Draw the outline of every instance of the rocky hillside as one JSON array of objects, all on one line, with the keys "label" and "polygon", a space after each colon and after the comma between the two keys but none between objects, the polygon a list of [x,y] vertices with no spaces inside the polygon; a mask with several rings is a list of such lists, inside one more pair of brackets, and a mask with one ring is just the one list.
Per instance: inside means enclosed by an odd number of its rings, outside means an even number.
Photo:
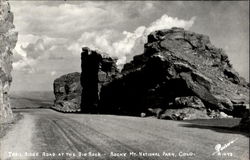
[{"label": "rocky hillside", "polygon": [[70,73],[66,75],[64,75],[60,77],[55,80],[53,86],[54,90],[55,98],[54,104],[52,108],[63,112],[78,112],[80,111],[81,95],[82,88],[80,82],[80,73],[76,72],[74,73]]},{"label": "rocky hillside", "polygon": [[11,75],[12,65],[12,51],[16,45],[18,33],[15,30],[15,26],[13,25],[13,21],[14,17],[12,12],[10,11],[10,7],[9,3],[4,0],[0,0],[0,122],[4,122],[9,121],[12,117],[12,113],[9,100],[9,91],[12,79]]},{"label": "rocky hillside", "polygon": [[83,48],[82,55],[82,70],[81,77],[82,93],[81,112],[95,113],[98,112],[112,114],[120,114],[140,116],[149,116],[153,115],[163,119],[174,119],[178,120],[204,118],[216,118],[233,116],[234,117],[243,117],[244,113],[249,109],[249,86],[244,79],[239,76],[237,72],[233,69],[227,56],[223,50],[214,46],[210,41],[208,36],[187,31],[181,28],[174,28],[163,30],[155,31],[148,36],[148,42],[142,55],[135,56],[131,62],[126,64],[121,72],[118,72],[115,64],[116,60],[103,54],[91,50],[87,48]]},{"label": "rocky hillside", "polygon": [[144,54],[133,57],[133,61],[125,65],[121,76],[105,86],[102,90],[101,95],[101,104],[106,112],[115,113],[139,115],[156,114],[159,118],[172,119],[187,119],[217,117],[225,117],[227,114],[232,116],[241,117],[249,105],[249,90],[247,84],[243,78],[239,77],[238,73],[232,68],[227,56],[222,49],[217,48],[211,44],[208,36],[187,31],[181,28],[171,28],[173,29],[162,30],[151,33],[148,37],[148,42],[145,46]]}]

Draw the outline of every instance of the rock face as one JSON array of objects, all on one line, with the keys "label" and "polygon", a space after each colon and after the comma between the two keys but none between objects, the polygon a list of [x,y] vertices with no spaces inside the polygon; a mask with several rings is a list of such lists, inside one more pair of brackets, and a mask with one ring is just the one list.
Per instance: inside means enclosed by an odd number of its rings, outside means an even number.
[{"label": "rock face", "polygon": [[108,83],[110,83],[113,79],[118,73],[118,70],[116,66],[116,59],[114,59],[102,53],[98,53],[97,51],[91,50],[88,48],[82,48],[81,59],[82,63],[81,66],[82,70],[81,77],[82,92],[81,107],[81,111],[87,113],[95,113],[100,111],[99,105],[100,95],[101,88]]},{"label": "rock face", "polygon": [[61,77],[56,79],[53,84],[54,88],[55,100],[54,104],[53,109],[55,109],[62,112],[80,112],[81,94],[82,88],[80,82],[80,73],[74,72],[76,73],[72,73],[65,75],[61,76]]},{"label": "rock face", "polygon": [[107,113],[126,114],[140,116],[141,113],[152,114],[155,109],[162,112],[155,112],[159,118],[172,119],[190,119],[214,117],[220,117],[220,113],[224,112],[225,114],[234,116],[243,117],[235,111],[240,107],[244,114],[246,107],[249,102],[249,92],[248,85],[243,78],[239,77],[238,73],[232,68],[227,56],[222,49],[217,48],[211,44],[208,36],[187,31],[181,28],[170,29],[155,31],[148,36],[148,42],[142,55],[135,56],[131,62],[125,65],[120,76],[116,78],[110,83],[102,87],[100,95],[100,105]]},{"label": "rock face", "polygon": [[0,122],[4,122],[8,121],[12,119],[12,113],[9,100],[9,91],[12,79],[11,75],[12,65],[12,51],[16,45],[18,33],[14,31],[15,27],[13,24],[13,14],[14,13],[10,12],[10,7],[9,3],[4,0],[0,0]]},{"label": "rock face", "polygon": [[201,100],[198,97],[194,96],[189,96],[185,97],[176,97],[174,100],[173,104],[169,104],[168,108],[166,110],[160,117],[160,118],[165,119],[179,120],[192,119],[205,119],[209,118],[206,112],[206,110],[205,106]]},{"label": "rock face", "polygon": [[[227,56],[222,49],[217,48],[211,44],[208,36],[187,31],[181,28],[174,28],[170,29],[155,31],[148,36],[148,42],[142,55],[135,56],[131,62],[126,64],[120,73],[116,66],[116,60],[104,54],[86,48],[82,48],[81,58],[82,64],[81,83],[82,87],[81,104],[81,111],[87,113],[97,113],[118,114],[139,116],[143,117],[148,116],[157,116],[157,118],[178,120],[208,118],[243,117],[249,107],[249,84],[242,78],[238,74],[232,67]],[[60,92],[55,89],[55,94]]]}]

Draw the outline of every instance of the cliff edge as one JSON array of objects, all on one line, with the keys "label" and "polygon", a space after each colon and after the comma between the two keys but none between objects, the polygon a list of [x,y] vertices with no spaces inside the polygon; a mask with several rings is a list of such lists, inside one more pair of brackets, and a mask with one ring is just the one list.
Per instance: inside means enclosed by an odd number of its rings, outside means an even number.
[{"label": "cliff edge", "polygon": [[12,113],[9,98],[9,91],[12,80],[11,74],[12,68],[12,55],[13,55],[12,51],[14,48],[16,44],[18,36],[17,32],[15,31],[15,27],[13,23],[13,21],[14,17],[12,12],[10,11],[10,7],[9,3],[4,0],[0,0],[0,122],[4,122],[8,121],[12,119]]}]

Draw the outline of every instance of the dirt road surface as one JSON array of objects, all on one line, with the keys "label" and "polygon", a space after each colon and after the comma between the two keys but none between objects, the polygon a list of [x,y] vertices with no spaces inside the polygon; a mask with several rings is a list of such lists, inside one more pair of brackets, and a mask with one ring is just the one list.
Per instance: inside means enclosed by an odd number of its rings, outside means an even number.
[{"label": "dirt road surface", "polygon": [[[137,160],[156,159],[168,160],[172,159],[177,160],[190,160],[188,159],[201,160],[226,159],[227,160],[249,160],[249,140],[247,136],[241,133],[231,132],[222,128],[213,128],[182,121],[174,121],[160,120],[152,118],[144,118],[124,116],[104,115],[72,114],[64,114],[48,109],[21,109],[17,111],[24,115],[24,118],[15,125],[1,141],[0,149],[1,153],[0,159],[11,159],[26,160],[33,159],[37,160],[50,159],[56,159],[60,160],[67,159],[113,159],[131,159]],[[216,153],[215,145],[219,151]]]}]

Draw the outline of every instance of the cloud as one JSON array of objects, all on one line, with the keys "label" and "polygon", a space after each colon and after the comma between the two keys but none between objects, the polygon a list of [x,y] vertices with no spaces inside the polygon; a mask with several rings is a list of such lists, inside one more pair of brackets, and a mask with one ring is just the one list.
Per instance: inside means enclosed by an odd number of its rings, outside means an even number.
[{"label": "cloud", "polygon": [[44,51],[49,49],[47,48],[50,47],[44,44],[44,40],[43,39],[39,39],[34,43],[27,44],[29,45],[26,47],[22,47],[21,45],[21,49],[25,51],[26,52],[26,56],[29,58],[36,59],[41,56],[44,52]]},{"label": "cloud", "polygon": [[[187,29],[191,26],[190,30],[210,36],[212,42],[219,47],[228,46],[227,52],[235,67],[239,69],[247,78],[249,75],[248,70],[249,60],[249,49],[248,45],[249,41],[249,20],[249,11],[248,2],[197,2],[163,1],[60,1],[8,1],[11,5],[11,9],[14,14],[14,23],[19,34],[18,38],[18,42],[15,49],[17,53],[14,53],[13,89],[32,90],[37,90],[52,89],[52,85],[54,78],[50,73],[54,71],[58,72],[55,76],[77,71],[81,70],[80,54],[82,46],[95,47],[110,54],[110,55],[119,57],[118,64],[121,65],[130,60],[134,55],[142,53],[147,34],[153,30],[157,29],[166,28],[178,25]],[[27,54],[22,48],[27,48],[28,45],[35,44],[28,49],[32,50],[40,47],[35,45],[40,38],[43,42],[41,43],[46,50],[39,49],[43,52],[34,55],[31,53]],[[56,41],[48,43],[45,37],[54,39]],[[65,41],[59,44],[56,42],[61,38]],[[198,16],[193,27],[194,20],[193,16]],[[140,35],[144,27],[145,29],[141,37]]]},{"label": "cloud", "polygon": [[[50,37],[67,37],[71,39],[79,38],[79,34],[87,31],[100,30],[104,28],[108,29],[116,27],[122,27],[120,24],[131,21],[135,22],[143,16],[150,17],[151,13],[154,11],[155,7],[153,2],[126,1],[122,2],[101,2],[81,1],[71,2],[57,1],[51,2],[41,1],[37,2],[27,1],[11,1],[11,7],[15,17],[14,19],[17,30],[21,31],[22,35],[30,34],[37,35],[46,35]],[[134,23],[130,23],[130,26],[137,25]]]},{"label": "cloud", "polygon": [[[34,40],[36,39],[35,43],[34,41],[30,43],[21,41],[19,45],[20,45],[20,48],[24,54],[28,58],[36,59],[46,54],[48,54],[49,51],[53,51],[56,47],[57,45],[61,45],[66,43],[67,41],[65,39],[61,38],[54,38],[44,36],[40,37],[32,38]],[[26,44],[26,47],[23,46],[22,43]]]},{"label": "cloud", "polygon": [[37,62],[41,60],[59,60],[63,59],[68,56],[72,56],[72,54],[68,51],[66,47],[67,45],[67,40],[62,38],[53,38],[45,36],[43,36],[26,35],[22,37],[23,41],[18,42],[14,51],[13,66],[15,70],[24,72],[29,73],[33,73],[42,72],[38,69],[42,67],[37,66]]},{"label": "cloud", "polygon": [[[16,66],[23,67],[29,63],[24,61],[44,59],[53,60],[61,60],[69,56],[79,57],[82,44],[86,44],[93,48],[99,48],[102,50],[115,56],[119,56],[118,52],[124,49],[128,51],[129,47],[124,48],[123,46],[114,42],[122,40],[124,36],[128,36],[122,43],[129,41],[131,48],[133,43],[129,38],[133,38],[129,34],[131,32],[125,32],[122,35],[120,29],[123,23],[129,23],[129,21],[136,21],[143,15],[149,14],[154,8],[154,4],[151,2],[90,2],[65,2],[61,1],[49,2],[43,1],[39,2],[25,1],[11,1],[11,8],[15,17],[14,22],[19,33],[19,40],[16,49],[19,54],[15,56]],[[80,43],[73,44],[69,47],[68,43],[72,43],[78,38]],[[125,59],[121,57],[118,63]],[[84,34],[82,39],[78,36]],[[113,51],[115,47],[117,50]]]},{"label": "cloud", "polygon": [[[134,31],[129,31],[127,30],[121,31],[117,28],[111,26],[123,26],[118,23],[128,23],[132,20],[136,20],[140,17],[149,13],[155,9],[154,3],[150,2],[123,2],[123,4],[114,2],[109,4],[101,2],[95,3],[89,2],[69,3],[55,2],[55,5],[49,5],[44,2],[35,3],[29,2],[13,2],[12,8],[15,14],[22,13],[22,16],[15,16],[15,21],[17,28],[21,30],[18,43],[16,49],[21,57],[16,57],[14,66],[18,66],[20,70],[25,70],[29,72],[34,72],[37,70],[31,69],[37,67],[35,61],[42,59],[53,60],[60,60],[71,57],[69,56],[80,57],[81,47],[85,46],[105,52],[114,57],[118,57],[117,64],[120,66],[132,59],[133,55],[141,54],[148,34],[154,30],[170,28],[174,26],[188,29],[193,25],[195,18],[191,18],[190,20],[184,20],[169,16],[165,14],[158,19],[149,24],[148,27],[144,26],[135,27]],[[29,12],[24,11],[29,8]],[[16,7],[19,3],[20,7]],[[29,63],[34,60],[32,64]]]},{"label": "cloud", "polygon": [[34,66],[36,63],[36,61],[32,59],[28,59],[27,58],[20,60],[14,63],[13,64],[13,68],[15,71],[19,71],[31,74],[32,73],[33,73],[37,70],[33,68],[35,67],[31,67]]},{"label": "cloud", "polygon": [[20,54],[14,49],[13,52],[13,61],[14,63],[19,61],[23,60],[23,56]]},{"label": "cloud", "polygon": [[64,43],[66,44],[56,45],[52,45],[43,58],[45,59],[52,60],[61,60],[73,57],[74,56],[71,51],[67,49],[68,45],[68,43]]},{"label": "cloud", "polygon": [[54,76],[58,73],[56,71],[52,71],[50,74],[52,76]]},{"label": "cloud", "polygon": [[26,34],[47,35],[51,37],[59,37],[73,35],[77,36],[79,32],[82,32],[87,29],[101,28],[110,25],[119,23],[119,21],[123,19],[122,13],[117,12],[117,9],[113,9],[110,5],[105,7],[105,3],[79,2],[75,4],[66,3],[62,1],[63,2],[56,2],[55,1],[56,5],[51,5],[52,3],[37,2],[35,3],[29,2],[25,3],[21,2],[12,2],[12,9],[15,15],[15,21],[17,29],[22,31],[22,34]]},{"label": "cloud", "polygon": [[166,15],[164,15],[159,19],[158,19],[152,23],[150,25],[147,29],[146,31],[146,35],[147,35],[152,32],[158,30],[162,29],[166,29],[174,27],[181,27],[185,29],[189,29],[193,24],[195,20],[195,17],[193,17],[189,20],[188,21],[180,19],[179,19],[176,17],[171,17],[165,14]]},{"label": "cloud", "polygon": [[124,38],[123,37],[120,33],[115,30],[108,30],[104,29],[104,30],[95,31],[91,32],[84,32],[79,39],[75,42],[68,46],[68,49],[72,51],[75,55],[79,55],[79,54],[81,51],[82,46],[86,46],[90,48],[100,50],[104,52],[108,53],[112,55],[115,55],[115,53],[112,46],[112,43],[116,43],[114,42],[118,39]]},{"label": "cloud", "polygon": [[[122,65],[126,62],[130,60],[134,55],[139,54],[143,52],[144,43],[146,43],[147,35],[156,30],[164,29],[168,29],[174,27],[180,27],[188,29],[192,26],[195,20],[195,17],[193,17],[189,20],[183,20],[176,17],[171,17],[165,14],[164,15],[150,24],[148,27],[142,26],[137,27],[133,32],[123,31],[121,35],[121,33],[114,30],[103,30],[95,32],[84,32],[80,38],[78,39],[77,43],[74,43],[67,48],[79,54],[81,47],[86,46],[90,48],[102,51],[108,54],[113,57],[118,57],[118,65]],[[113,41],[116,39],[115,37],[119,37],[117,41]]]}]

